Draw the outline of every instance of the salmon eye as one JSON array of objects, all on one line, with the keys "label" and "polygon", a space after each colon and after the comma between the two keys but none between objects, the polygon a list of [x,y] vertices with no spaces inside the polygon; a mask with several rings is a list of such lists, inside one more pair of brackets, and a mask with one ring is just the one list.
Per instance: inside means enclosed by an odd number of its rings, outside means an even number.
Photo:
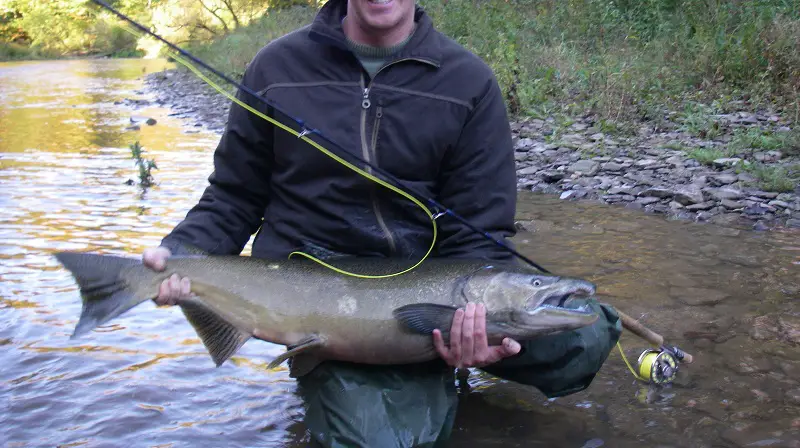
[{"label": "salmon eye", "polygon": [[537,287],[542,285],[542,281],[539,279],[535,279],[532,281],[532,285]]}]

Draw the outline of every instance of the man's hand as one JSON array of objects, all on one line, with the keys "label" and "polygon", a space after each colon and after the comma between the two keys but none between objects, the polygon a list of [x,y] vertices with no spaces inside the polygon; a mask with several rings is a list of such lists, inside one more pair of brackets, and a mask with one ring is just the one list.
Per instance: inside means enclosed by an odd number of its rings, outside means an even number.
[{"label": "man's hand", "polygon": [[[173,274],[170,278],[164,280],[160,286],[159,290],[159,294],[155,300],[157,305],[176,305],[179,300],[190,297],[190,282],[188,278],[180,278],[177,274]],[[143,254],[143,264],[152,270],[161,271],[165,268],[166,261],[171,255],[170,250],[164,247],[147,248]]]},{"label": "man's hand", "polygon": [[440,329],[433,332],[434,344],[439,354],[450,366],[458,368],[481,367],[497,362],[504,358],[520,353],[521,346],[518,342],[510,338],[505,338],[500,346],[489,346],[486,331],[485,319],[486,315],[485,305],[481,304],[467,303],[466,310],[458,309],[454,316],[450,332],[450,348],[445,345]]}]

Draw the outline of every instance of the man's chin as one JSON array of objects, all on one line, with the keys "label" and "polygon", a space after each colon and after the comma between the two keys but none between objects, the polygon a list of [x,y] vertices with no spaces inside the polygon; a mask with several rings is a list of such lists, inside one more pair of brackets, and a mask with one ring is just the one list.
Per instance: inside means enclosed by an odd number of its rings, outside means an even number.
[{"label": "man's chin", "polygon": [[399,26],[399,19],[394,17],[390,17],[370,17],[365,20],[366,28],[372,32],[377,33],[383,33],[391,31]]}]

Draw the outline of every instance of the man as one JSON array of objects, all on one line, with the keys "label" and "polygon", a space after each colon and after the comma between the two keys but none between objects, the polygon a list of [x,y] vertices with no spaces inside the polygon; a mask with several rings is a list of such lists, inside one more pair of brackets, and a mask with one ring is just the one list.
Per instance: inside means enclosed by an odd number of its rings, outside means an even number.
[{"label": "man", "polygon": [[[434,29],[429,17],[411,0],[329,0],[311,24],[266,45],[248,66],[242,82],[277,106],[278,111],[240,91],[239,98],[254,108],[300,130],[293,118],[303,119],[308,126],[449,207],[499,240],[513,236],[516,195],[515,165],[509,124],[501,91],[488,65]],[[252,256],[284,258],[297,249],[323,256],[401,257],[412,262],[423,256],[432,239],[431,224],[416,204],[353,172],[301,140],[234,104],[224,133],[214,155],[215,170],[201,199],[158,247],[146,250],[142,258],[155,269],[162,269],[168,257],[189,244],[216,254],[239,254],[255,231]],[[484,331],[486,310],[469,305],[454,318],[451,347],[445,347],[438,332],[432,337],[442,360],[418,365],[381,367],[325,362],[297,383],[307,405],[306,424],[316,442],[324,446],[436,446],[448,438],[453,423],[456,401],[452,367],[482,367],[491,372],[543,388],[553,386],[550,393],[583,389],[589,382],[548,370],[549,363],[579,345],[565,360],[596,364],[578,374],[591,379],[608,352],[607,346],[590,350],[577,331],[549,357],[507,338],[500,346],[488,347]],[[440,236],[433,256],[479,258],[510,263],[512,254],[445,216],[437,221]],[[163,283],[157,303],[173,305],[189,292],[190,280],[173,277]],[[326,141],[311,133],[310,137],[326,147]]]}]

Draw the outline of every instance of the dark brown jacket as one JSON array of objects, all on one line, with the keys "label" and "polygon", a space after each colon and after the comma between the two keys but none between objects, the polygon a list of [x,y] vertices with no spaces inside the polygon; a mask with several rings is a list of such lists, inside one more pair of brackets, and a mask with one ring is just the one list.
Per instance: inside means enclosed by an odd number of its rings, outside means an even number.
[{"label": "dark brown jacket", "polygon": [[[298,119],[339,145],[387,171],[501,240],[514,234],[516,179],[510,130],[502,95],[493,73],[483,61],[435,29],[428,15],[418,6],[415,13],[417,28],[409,43],[371,79],[353,54],[347,48],[341,25],[347,1],[331,0],[320,10],[313,23],[269,43],[254,57],[242,79],[243,84],[262,95],[289,118],[240,92],[241,100],[299,130]],[[238,254],[258,229],[252,252],[254,256],[284,258],[293,250],[305,250],[307,244],[342,253],[364,256],[392,256],[419,259],[431,243],[432,232],[429,218],[412,202],[348,169],[305,142],[234,104],[224,133],[214,155],[214,171],[200,201],[162,243],[177,252],[182,241],[217,254]],[[447,215],[436,220],[440,230],[435,256],[474,257],[501,260],[511,258],[508,253]],[[311,137],[323,146],[329,144],[315,135]]]}]

